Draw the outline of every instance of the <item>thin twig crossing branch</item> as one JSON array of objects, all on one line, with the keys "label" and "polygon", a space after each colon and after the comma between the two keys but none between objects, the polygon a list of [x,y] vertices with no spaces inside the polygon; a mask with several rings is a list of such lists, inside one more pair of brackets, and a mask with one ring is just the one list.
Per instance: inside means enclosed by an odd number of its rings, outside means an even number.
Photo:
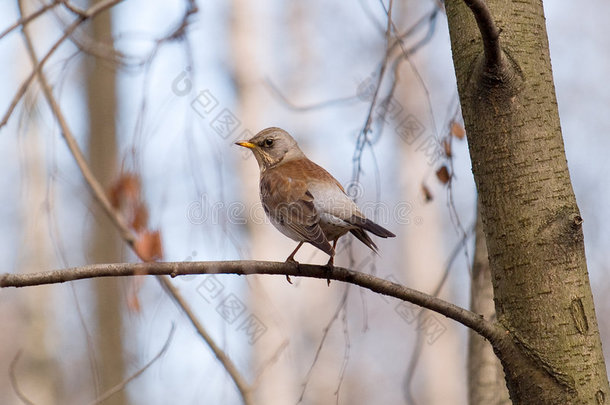
[{"label": "thin twig crossing branch", "polygon": [[54,2],[45,5],[31,14],[27,16],[21,18],[16,21],[0,33],[0,39],[4,38],[8,34],[16,28],[20,26],[24,26],[44,13],[48,10],[58,5],[58,2]]},{"label": "thin twig crossing branch", "polygon": [[[44,65],[64,41],[84,22],[92,18],[99,13],[108,9],[124,0],[108,0],[97,3],[86,11],[85,13],[80,15],[67,27],[62,35],[51,47],[42,59],[36,59],[32,61],[33,65],[33,69],[29,76],[24,81],[12,100],[0,123],[0,129],[7,123],[12,113],[36,75],[41,73]],[[22,25],[22,32],[26,29],[26,25]]]},{"label": "thin twig crossing branch", "polygon": [[20,400],[26,405],[35,405],[21,390],[18,384],[18,380],[16,374],[16,367],[18,362],[21,355],[21,351],[19,351],[11,362],[9,368],[9,376],[11,385],[15,393]]},{"label": "thin twig crossing branch", "polygon": [[99,405],[118,392],[122,390],[132,381],[137,378],[141,375],[164,354],[168,348],[172,339],[175,329],[173,324],[169,334],[164,344],[158,353],[143,367],[130,376],[113,387],[100,396],[89,404],[92,405]]}]

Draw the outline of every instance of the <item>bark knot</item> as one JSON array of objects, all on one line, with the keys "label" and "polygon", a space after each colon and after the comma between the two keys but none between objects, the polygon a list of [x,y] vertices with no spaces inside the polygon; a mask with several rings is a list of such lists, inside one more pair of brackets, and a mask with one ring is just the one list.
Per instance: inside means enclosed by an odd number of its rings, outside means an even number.
[{"label": "bark knot", "polygon": [[570,216],[571,221],[571,225],[573,229],[580,229],[582,224],[584,220],[583,219],[580,215],[575,213]]},{"label": "bark knot", "polygon": [[589,328],[588,322],[583,304],[581,299],[578,298],[571,301],[570,310],[575,327],[581,335],[586,335]]},{"label": "bark knot", "polygon": [[601,390],[600,390],[596,392],[595,396],[597,405],[600,405],[605,404],[605,395],[603,391]]}]

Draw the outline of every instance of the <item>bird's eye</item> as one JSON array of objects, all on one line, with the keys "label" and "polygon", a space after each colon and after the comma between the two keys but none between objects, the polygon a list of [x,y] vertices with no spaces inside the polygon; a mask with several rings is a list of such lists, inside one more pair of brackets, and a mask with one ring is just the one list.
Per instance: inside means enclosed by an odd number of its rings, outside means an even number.
[{"label": "bird's eye", "polygon": [[269,138],[264,140],[264,146],[269,147],[273,146],[274,140]]}]

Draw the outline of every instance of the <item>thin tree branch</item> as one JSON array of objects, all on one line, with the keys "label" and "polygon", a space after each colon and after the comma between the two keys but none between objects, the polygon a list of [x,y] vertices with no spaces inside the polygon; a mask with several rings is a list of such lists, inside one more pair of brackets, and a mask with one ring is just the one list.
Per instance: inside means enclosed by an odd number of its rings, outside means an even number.
[{"label": "thin tree branch", "polygon": [[398,35],[398,30],[392,21],[395,33],[396,32],[394,41],[390,47],[390,50],[393,51],[399,46],[408,38],[412,36],[417,30],[425,24],[428,26],[428,31],[425,36],[409,48],[405,53],[409,55],[413,54],[428,42],[429,42],[433,35],[435,30],[437,17],[441,10],[437,4],[430,14],[422,17],[402,34]]},{"label": "thin tree branch", "polygon": [[29,405],[36,405],[32,401],[28,399],[26,395],[22,392],[18,384],[16,373],[16,366],[21,355],[21,350],[17,352],[14,358],[11,362],[9,368],[9,376],[11,385],[17,396],[24,404]]},{"label": "thin tree branch", "polygon": [[210,348],[218,360],[223,366],[231,377],[242,397],[245,405],[253,405],[253,401],[252,390],[249,384],[241,374],[234,363],[214,341],[202,324],[201,324],[189,305],[177,289],[166,276],[157,276],[157,278],[192,324],[200,336]]},{"label": "thin tree branch", "polygon": [[[371,102],[367,116],[364,125],[357,138],[354,155],[352,159],[353,163],[353,170],[351,183],[358,183],[360,179],[362,158],[363,153],[365,146],[372,145],[368,135],[371,130],[371,126],[373,122],[373,115],[374,109],[377,104],[377,99],[389,60],[391,53],[392,17],[393,0],[390,0],[387,11],[387,19],[385,37],[385,48],[384,57],[379,72],[379,76],[373,93]],[[382,6],[385,7],[381,1]]]},{"label": "thin tree branch", "polygon": [[57,1],[61,2],[64,7],[75,14],[79,16],[84,16],[86,15],[86,11],[79,8],[71,4],[69,1],[65,0],[59,0]]},{"label": "thin tree branch", "polygon": [[346,288],[343,294],[342,298],[333,315],[327,323],[323,330],[322,336],[318,344],[317,349],[312,362],[307,373],[304,378],[305,379],[301,387],[301,393],[299,398],[296,404],[300,404],[303,402],[305,394],[309,384],[314,368],[318,362],[320,355],[331,328],[334,323],[338,318],[340,313],[345,307],[349,292],[349,288]]},{"label": "thin tree branch", "polygon": [[[62,35],[47,52],[43,58],[39,61],[37,58],[32,61],[34,67],[32,71],[22,84],[12,100],[0,123],[0,128],[2,128],[8,121],[12,113],[36,75],[41,73],[44,65],[63,42],[84,22],[92,18],[99,13],[119,3],[124,0],[108,0],[97,3],[82,14],[72,23],[68,26]],[[21,30],[25,30],[25,25],[23,25]]]},{"label": "thin tree branch", "polygon": [[[44,58],[39,63],[27,28],[24,26],[22,30],[27,50],[32,62],[37,68],[33,70],[33,75],[37,74],[43,91],[52,111],[56,118],[68,147],[93,194],[102,206],[109,217],[115,224],[119,230],[123,239],[133,248],[137,237],[131,232],[127,224],[115,211],[103,187],[95,177],[89,166],[72,133],[57,101],[53,95],[52,90],[45,75],[41,69],[44,63]],[[108,7],[123,0],[110,0],[104,3],[97,3],[98,6],[102,4],[108,4]],[[63,37],[69,36],[70,29],[67,29]],[[101,11],[99,7],[94,6]]]},{"label": "thin tree branch", "polygon": [[358,96],[346,96],[314,103],[310,104],[298,105],[294,103],[274,84],[270,78],[266,78],[265,81],[266,86],[270,89],[273,94],[288,108],[294,111],[309,111],[329,107],[334,105],[343,104],[352,101],[358,100]]},{"label": "thin tree branch", "polygon": [[[111,203],[102,186],[92,172],[70,129],[58,103],[53,95],[52,90],[41,68],[43,63],[37,63],[38,60],[30,37],[27,28],[23,27],[22,31],[25,39],[27,49],[33,64],[38,67],[34,72],[38,77],[45,96],[57,120],[64,138],[86,182],[91,189],[93,196],[103,208],[107,215],[118,229],[122,238],[137,255],[135,244],[137,237],[129,228],[126,222],[119,213],[114,210]],[[253,405],[251,391],[245,380],[229,357],[215,343],[205,329],[197,319],[190,307],[177,290],[166,277],[160,274],[157,280],[165,289],[188,317],[191,323],[229,374],[239,391],[245,404]],[[111,4],[115,4],[123,0],[112,0],[104,3],[99,3],[87,11],[88,18],[95,14],[93,9],[102,11],[101,5],[106,4],[109,8]]]},{"label": "thin tree branch", "polygon": [[21,18],[16,21],[0,33],[0,40],[16,28],[20,26],[24,26],[44,13],[48,10],[60,4],[58,1],[53,1],[55,2],[42,6],[41,8],[29,15]]},{"label": "thin tree branch", "polygon": [[254,381],[251,386],[253,391],[260,385],[260,381],[263,375],[267,369],[277,362],[280,356],[289,344],[288,340],[284,340],[272,356],[266,361],[262,365],[257,372]]},{"label": "thin tree branch", "polygon": [[116,393],[122,390],[132,381],[138,377],[142,374],[164,354],[168,348],[172,339],[175,329],[175,325],[172,325],[168,336],[163,346],[159,352],[143,367],[129,377],[123,381],[119,383],[107,391],[89,404],[92,405],[96,405],[100,404],[109,398]]},{"label": "thin tree branch", "polygon": [[174,277],[181,275],[206,274],[235,274],[239,275],[262,274],[329,279],[351,283],[380,294],[397,298],[437,312],[464,325],[480,334],[493,344],[498,342],[505,333],[504,329],[484,319],[479,315],[436,297],[421,292],[368,274],[339,267],[335,267],[331,270],[325,265],[298,264],[261,261],[212,261],[208,262],[161,262],[139,263],[97,264],[45,272],[20,274],[0,274],[0,288],[13,287],[21,287],[61,283],[69,281],[100,277],[110,277],[144,275],[167,275]]},{"label": "thin tree branch", "polygon": [[485,61],[486,67],[490,70],[495,71],[502,67],[502,52],[499,41],[499,36],[500,32],[495,23],[485,0],[464,0],[465,4],[470,8],[476,20],[483,41]]}]

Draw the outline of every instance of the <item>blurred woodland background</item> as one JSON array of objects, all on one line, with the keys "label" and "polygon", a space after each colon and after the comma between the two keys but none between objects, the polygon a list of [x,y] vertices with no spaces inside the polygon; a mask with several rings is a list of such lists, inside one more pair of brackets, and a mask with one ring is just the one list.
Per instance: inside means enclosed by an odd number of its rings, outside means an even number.
[{"label": "blurred woodland background", "polygon": [[[399,40],[386,41],[387,0],[342,1],[96,1],[9,0],[0,4],[0,75],[2,79],[0,145],[0,262],[3,272],[34,272],[89,264],[138,260],[92,195],[66,143],[32,65],[21,26],[11,29],[23,16],[41,13],[26,25],[38,61],[72,133],[92,171],[138,236],[139,250],[152,260],[187,261],[251,259],[283,261],[296,245],[266,221],[258,196],[258,168],[251,154],[233,144],[269,126],[280,126],[292,134],[308,156],[334,174],[370,217],[398,235],[397,239],[379,240],[380,256],[343,237],[335,264],[388,278],[468,308],[474,249],[476,198],[455,81],[443,4],[433,0],[395,0],[391,17]],[[291,286],[282,276],[184,276],[171,281],[210,335],[253,388],[257,404],[466,404],[467,329],[444,317],[343,283],[294,278]],[[37,404],[92,404],[118,383],[121,389],[103,404],[241,404],[240,394],[225,369],[158,281],[150,277],[143,279],[105,279],[0,291],[0,404],[19,404],[18,391]],[[610,197],[606,175],[610,170],[610,116],[604,112],[609,104],[610,38],[606,24],[610,3],[594,0],[584,3],[556,0],[545,3],[554,75],[570,172],[584,222],[587,259],[606,358],[610,358],[610,285],[607,280],[610,233]],[[308,245],[296,257],[300,262],[325,263],[327,256]]]}]

